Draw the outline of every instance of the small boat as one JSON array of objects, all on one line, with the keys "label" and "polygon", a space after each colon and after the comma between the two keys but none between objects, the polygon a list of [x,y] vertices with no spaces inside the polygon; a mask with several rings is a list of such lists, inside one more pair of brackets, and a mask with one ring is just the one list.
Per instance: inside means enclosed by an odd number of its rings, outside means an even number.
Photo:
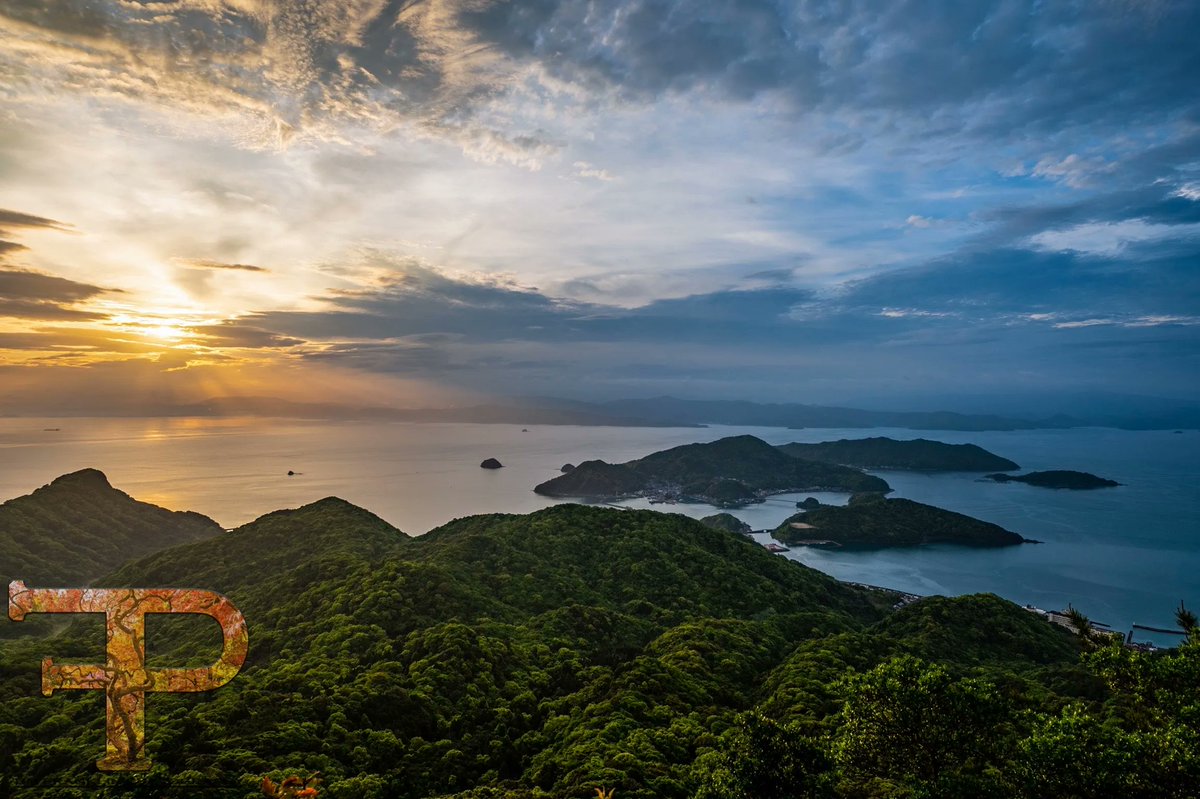
[{"label": "small boat", "polygon": [[771,542],[764,545],[767,550],[774,553],[780,553],[790,551],[790,548],[776,542]]}]

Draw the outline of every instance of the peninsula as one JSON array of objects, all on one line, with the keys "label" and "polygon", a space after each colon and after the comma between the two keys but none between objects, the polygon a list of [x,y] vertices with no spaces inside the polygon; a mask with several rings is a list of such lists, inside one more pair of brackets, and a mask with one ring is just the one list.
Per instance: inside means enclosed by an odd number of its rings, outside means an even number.
[{"label": "peninsula", "polygon": [[884,480],[849,467],[794,458],[756,437],[744,435],[725,438],[709,443],[685,445],[657,452],[643,458],[620,464],[610,464],[600,460],[585,461],[571,471],[536,486],[535,492],[546,496],[610,499],[644,496],[661,499],[705,502],[720,507],[734,507],[760,501],[767,495],[794,491],[819,490],[886,493],[892,489]]},{"label": "peninsula", "polygon": [[887,499],[877,494],[854,495],[847,506],[824,505],[795,514],[784,521],[771,535],[778,540],[793,546],[799,545],[853,549],[875,549],[919,546],[929,544],[955,544],[974,547],[999,547],[1034,542],[1004,528],[966,515],[906,499]]},{"label": "peninsula", "polygon": [[1086,490],[1120,486],[1118,482],[1085,472],[1066,470],[1033,471],[1023,475],[1011,475],[998,473],[986,475],[987,479],[999,482],[1020,482],[1039,487],[1059,489]]},{"label": "peninsula", "polygon": [[862,439],[844,439],[813,444],[799,443],[786,444],[779,447],[784,453],[798,458],[839,464],[864,469],[940,472],[997,472],[1019,469],[1018,464],[973,444],[951,444],[926,439],[898,440],[886,437],[870,437]]}]

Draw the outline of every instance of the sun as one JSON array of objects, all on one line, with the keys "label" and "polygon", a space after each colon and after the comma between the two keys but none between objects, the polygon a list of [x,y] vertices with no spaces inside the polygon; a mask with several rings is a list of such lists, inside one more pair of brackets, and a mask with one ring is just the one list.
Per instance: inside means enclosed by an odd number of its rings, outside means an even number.
[{"label": "sun", "polygon": [[139,330],[144,336],[169,343],[177,343],[186,337],[187,333],[185,329],[186,323],[175,320],[169,320],[156,325],[143,327]]},{"label": "sun", "polygon": [[171,346],[185,344],[195,337],[195,327],[205,321],[205,316],[186,313],[166,314],[154,314],[131,312],[113,314],[108,321],[108,326],[117,330],[124,334],[148,342]]}]

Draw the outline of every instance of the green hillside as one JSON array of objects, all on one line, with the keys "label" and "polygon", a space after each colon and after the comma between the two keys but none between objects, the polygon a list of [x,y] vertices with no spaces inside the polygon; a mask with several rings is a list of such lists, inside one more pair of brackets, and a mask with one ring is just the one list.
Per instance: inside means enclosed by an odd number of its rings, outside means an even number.
[{"label": "green hillside", "polygon": [[[321,799],[594,797],[597,786],[615,790],[619,799],[818,796],[1092,796],[1092,775],[1102,764],[1101,788],[1128,787],[1145,770],[1161,796],[1179,796],[1200,769],[1192,743],[1197,737],[1196,645],[1172,661],[1103,648],[1080,665],[1080,640],[1004,600],[990,596],[927,599],[893,612],[896,594],[854,588],[771,553],[742,537],[674,514],[564,505],[530,514],[470,516],[413,539],[364,510],[332,497],[295,510],[272,513],[220,537],[171,548],[130,562],[101,582],[112,585],[188,585],[226,592],[247,615],[251,647],[246,669],[231,684],[211,694],[149,696],[147,727],[153,772],[140,776],[100,774],[91,765],[102,748],[103,697],[80,692],[39,696],[40,658],[94,656],[103,642],[97,626],[81,622],[51,636],[0,642],[0,797],[250,798],[263,778],[322,772]],[[216,656],[213,628],[159,616],[148,632],[151,659],[162,664],[201,663]],[[1095,765],[1094,741],[1107,741],[1129,757]],[[1126,684],[1138,686],[1142,704],[1128,704]]]},{"label": "green hillside", "polygon": [[90,468],[60,477],[28,495],[0,503],[0,584],[6,586],[11,579],[24,579],[30,586],[86,585],[125,562],[168,547],[219,535],[222,531],[215,521],[196,513],[176,512],[138,501],[112,487],[103,473]]},{"label": "green hillside", "polygon": [[752,529],[750,525],[729,513],[722,513],[714,514],[700,519],[701,523],[713,528],[738,533],[750,533]]},{"label": "green hillside", "polygon": [[719,506],[734,506],[753,501],[762,495],[792,490],[891,491],[886,481],[849,467],[791,457],[756,437],[745,435],[725,438],[713,442],[685,445],[657,452],[639,459],[616,465],[597,460],[586,461],[570,472],[551,479],[535,487],[537,493],[558,497],[614,498],[641,495],[663,495],[692,498]]},{"label": "green hillside", "polygon": [[992,472],[1013,470],[1019,468],[1015,462],[996,455],[974,444],[952,444],[924,439],[898,440],[885,437],[871,437],[857,440],[844,439],[818,443],[792,443],[779,446],[780,450],[794,457],[875,470]]}]

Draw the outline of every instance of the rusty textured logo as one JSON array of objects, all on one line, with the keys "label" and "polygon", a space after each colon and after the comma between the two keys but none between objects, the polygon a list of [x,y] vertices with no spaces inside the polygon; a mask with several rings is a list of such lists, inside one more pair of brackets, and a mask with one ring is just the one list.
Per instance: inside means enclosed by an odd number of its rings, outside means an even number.
[{"label": "rusty textured logo", "polygon": [[[103,771],[146,771],[151,765],[144,752],[145,692],[199,692],[217,689],[236,677],[248,652],[248,634],[244,616],[226,597],[210,591],[171,589],[31,589],[19,580],[9,584],[9,618],[18,622],[30,613],[104,613],[106,618],[106,662],[102,664],[57,664],[49,656],[42,660],[42,693],[50,697],[55,690],[104,690],[106,697],[106,756],[95,764]],[[221,657],[212,667],[148,669],[145,664],[145,617],[149,613],[186,613],[211,616],[222,627],[223,645]]]}]

